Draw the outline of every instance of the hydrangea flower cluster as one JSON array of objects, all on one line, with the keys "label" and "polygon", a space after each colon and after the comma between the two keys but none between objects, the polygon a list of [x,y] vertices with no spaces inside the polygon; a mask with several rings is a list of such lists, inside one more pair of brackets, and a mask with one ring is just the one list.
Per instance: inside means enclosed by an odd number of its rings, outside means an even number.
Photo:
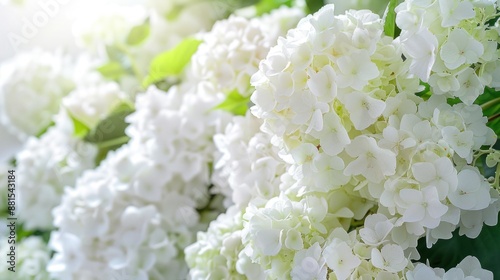
[{"label": "hydrangea flower cluster", "polygon": [[[183,260],[183,249],[194,241],[196,230],[203,229],[205,217],[210,218],[210,211],[217,207],[212,202],[209,206],[210,165],[214,160],[215,144],[212,139],[215,134],[223,132],[231,117],[229,113],[211,110],[225,99],[226,93],[221,91],[216,82],[191,75],[194,71],[188,68],[186,82],[171,88],[167,94],[153,87],[143,95],[138,96],[136,103],[136,112],[127,119],[131,123],[126,132],[131,139],[129,143],[107,158],[98,169],[88,172],[78,181],[75,190],[69,189],[61,205],[54,211],[55,225],[60,229],[52,237],[51,245],[57,252],[49,268],[56,278],[77,277],[84,275],[89,279],[97,277],[91,271],[121,271],[125,269],[139,279],[166,277],[181,278],[186,274],[186,266]],[[283,172],[276,162],[276,149],[268,145],[269,152],[259,145],[260,139],[244,139],[254,143],[255,158],[262,158],[262,167],[243,167],[258,170],[273,166],[277,169],[267,177],[274,178]],[[250,183],[246,188],[234,185],[241,200],[248,200],[254,196],[252,187],[266,178],[253,177],[254,183]],[[249,77],[251,71],[256,71],[255,61],[251,60],[245,65],[235,65],[233,71],[240,71]],[[273,31],[274,37],[268,41],[255,42],[255,47],[264,54],[281,32]],[[219,24],[220,28],[229,28],[236,21],[248,21],[243,19],[234,18]],[[283,28],[284,11],[280,11],[275,18],[281,24],[275,24],[274,30]],[[259,122],[252,115],[240,121],[251,124],[258,130]],[[232,50],[235,56],[247,52],[246,44],[241,44]],[[234,39],[236,34],[224,33],[226,37]],[[85,252],[75,260],[76,252]],[[263,18],[267,24],[273,16]],[[208,208],[208,213],[199,211]],[[248,27],[243,24],[242,31]],[[230,175],[221,173],[220,177]],[[236,161],[241,159],[223,159]],[[220,39],[226,44],[228,40]]]},{"label": "hydrangea flower cluster", "polygon": [[498,16],[496,1],[479,1],[457,0],[422,1],[407,0],[398,6],[396,22],[401,31],[400,39],[405,57],[410,61],[410,71],[423,81],[429,83],[434,94],[443,95],[447,97],[457,97],[466,104],[471,105],[484,90],[485,86],[496,88],[500,88],[498,80],[500,73],[500,61],[497,46],[500,41],[499,26],[492,21]]},{"label": "hydrangea flower cluster", "polygon": [[243,230],[242,211],[235,205],[229,208],[226,213],[219,215],[217,219],[211,223],[207,232],[199,232],[195,243],[186,248],[186,260],[190,268],[190,279],[194,280],[209,279],[236,279],[240,280],[249,279],[264,279],[265,273],[259,264],[253,263],[249,257],[242,253],[244,247],[242,241],[242,228]]},{"label": "hydrangea flower cluster", "polygon": [[61,54],[55,54],[44,52],[40,50],[34,50],[29,52],[23,53],[4,63],[0,69],[0,121],[12,133],[22,139],[39,134],[51,124],[53,115],[58,113],[61,99],[74,89],[75,85],[73,81],[72,71],[68,59]]},{"label": "hydrangea flower cluster", "polygon": [[137,98],[135,113],[129,117],[130,125],[127,131],[132,140],[116,152],[108,156],[98,169],[87,172],[77,183],[75,189],[68,189],[61,205],[54,211],[55,225],[60,229],[51,237],[51,245],[57,252],[49,268],[55,277],[61,279],[99,279],[101,271],[126,271],[138,279],[182,279],[187,272],[182,253],[183,249],[193,241],[196,230],[203,228],[203,218],[198,210],[206,207],[210,198],[209,192],[210,176],[209,163],[213,161],[214,144],[211,139],[215,133],[222,131],[229,119],[229,114],[210,110],[220,101],[221,97],[204,91],[201,83],[198,88],[187,84],[179,87],[173,87],[167,94],[153,87]]},{"label": "hydrangea flower cluster", "polygon": [[280,177],[286,173],[286,163],[281,160],[278,155],[278,149],[271,144],[269,135],[259,131],[263,122],[247,112],[247,116],[236,116],[228,126],[223,134],[218,134],[214,136],[214,141],[217,147],[218,153],[218,158],[215,162],[212,180],[217,188],[215,192],[224,194],[227,199],[226,205],[236,204],[239,208],[244,208],[251,202],[256,205],[258,201],[265,202],[269,199],[278,195],[281,182]]},{"label": "hydrangea flower cluster", "polygon": [[24,228],[29,230],[40,229],[44,230],[52,228],[53,218],[51,214],[52,209],[60,204],[65,187],[73,186],[79,176],[86,170],[94,167],[94,162],[97,151],[96,147],[81,140],[73,138],[73,126],[68,116],[62,112],[56,116],[56,125],[52,127],[40,138],[30,137],[22,151],[16,155],[18,182],[17,187],[19,209],[18,210],[19,218],[24,224]]},{"label": "hydrangea flower cluster", "polygon": [[[316,15],[307,17],[271,50],[267,58],[261,62],[260,71],[251,78],[257,90],[252,96],[254,114],[264,120],[263,130],[271,135],[281,150],[282,157],[293,166],[288,170],[295,182],[278,197],[272,199],[262,208],[250,206],[244,215],[243,243],[247,254],[253,261],[262,265],[271,278],[283,275],[306,275],[295,266],[303,258],[315,256],[317,269],[309,276],[323,278],[325,263],[338,279],[346,279],[360,273],[362,259],[381,270],[378,274],[402,275],[410,260],[419,257],[415,249],[419,237],[427,236],[429,246],[439,238],[451,238],[452,231],[457,227],[470,237],[476,237],[484,223],[495,224],[499,210],[498,193],[471,163],[477,150],[484,145],[493,145],[496,137],[488,127],[480,106],[463,104],[449,106],[441,95],[425,101],[413,94],[420,91],[419,82],[409,71],[409,62],[402,59],[399,42],[382,35],[382,22],[378,16],[367,11],[352,11],[333,17],[333,6],[325,6]],[[372,222],[365,221],[364,229],[377,228],[368,239],[378,245],[367,249],[371,254],[356,253],[355,232],[344,232],[358,221],[375,212],[378,217]],[[338,231],[344,231],[339,241],[332,237]]]},{"label": "hydrangea flower cluster", "polygon": [[406,273],[407,279],[412,280],[437,279],[435,280],[470,279],[494,279],[493,274],[489,271],[482,269],[478,259],[474,257],[468,256],[459,263],[456,267],[449,270],[445,272],[444,269],[433,269],[426,265],[421,263],[417,264],[413,270]]},{"label": "hydrangea flower cluster", "polygon": [[[46,244],[41,237],[35,236],[31,236],[17,243],[16,266],[16,280],[47,280],[51,278],[45,268],[50,259],[50,251]],[[7,262],[3,261],[0,265],[0,277],[3,279],[11,279],[13,272],[8,270],[9,266]],[[7,239],[2,238],[0,249],[1,256],[6,256],[10,251],[10,246],[7,241]]]},{"label": "hydrangea flower cluster", "polygon": [[[500,0],[417,0],[391,1],[383,18],[370,10],[342,10],[332,4],[336,0],[292,1],[269,1],[223,0],[141,0],[133,6],[104,3],[99,11],[78,21],[73,31],[80,49],[71,67],[66,56],[35,51],[21,55],[0,67],[0,122],[25,143],[24,149],[8,162],[0,163],[0,183],[7,184],[8,170],[15,170],[17,214],[20,225],[17,254],[18,279],[100,280],[105,279],[163,280],[250,279],[332,280],[363,279],[415,280],[494,279],[493,273],[482,268],[479,259],[469,255],[453,268],[432,268],[420,246],[439,248],[436,242],[462,235],[478,239],[484,225],[497,226],[500,212],[500,152],[498,148],[500,97],[493,96],[500,90]],[[3,262],[0,266],[0,278],[13,278]],[[380,5],[389,2],[360,0],[348,3]],[[0,251],[5,256],[8,244],[4,241]],[[304,10],[320,10],[304,17]],[[8,215],[4,200],[0,207]]]},{"label": "hydrangea flower cluster", "polygon": [[283,7],[259,18],[248,19],[236,16],[232,16],[226,20],[218,21],[210,32],[201,37],[204,42],[192,59],[194,75],[200,79],[209,81],[218,86],[219,90],[226,92],[237,90],[240,94],[247,96],[251,94],[250,77],[258,70],[259,62],[264,59],[270,48],[275,44],[279,36],[285,35],[287,30],[295,26],[304,13],[298,8]]}]

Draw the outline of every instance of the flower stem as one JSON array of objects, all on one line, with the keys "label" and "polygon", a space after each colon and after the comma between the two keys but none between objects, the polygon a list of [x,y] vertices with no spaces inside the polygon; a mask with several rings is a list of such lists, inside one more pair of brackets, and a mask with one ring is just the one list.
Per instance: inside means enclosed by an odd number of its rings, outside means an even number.
[{"label": "flower stem", "polygon": [[497,98],[496,98],[482,104],[481,107],[483,110],[483,111],[499,103],[500,103],[500,97],[499,97]]}]

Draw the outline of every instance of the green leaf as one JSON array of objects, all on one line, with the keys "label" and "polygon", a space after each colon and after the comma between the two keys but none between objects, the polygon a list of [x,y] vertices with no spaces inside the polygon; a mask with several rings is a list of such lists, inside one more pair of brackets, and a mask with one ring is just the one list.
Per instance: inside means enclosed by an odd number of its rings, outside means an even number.
[{"label": "green leaf", "polygon": [[257,16],[260,16],[267,13],[271,12],[271,11],[280,7],[284,5],[291,7],[293,3],[293,0],[260,0],[255,6]]},{"label": "green leaf", "polygon": [[233,91],[227,96],[226,100],[214,108],[214,110],[222,110],[230,112],[235,115],[245,115],[249,107],[250,100],[250,96],[246,97],[241,96],[237,90],[234,91]]},{"label": "green leaf", "polygon": [[424,99],[424,100],[428,100],[431,96],[432,94],[430,90],[430,85],[424,82],[420,81],[420,85],[424,86],[424,89],[420,92],[416,93],[416,95]]},{"label": "green leaf", "polygon": [[309,11],[309,13],[314,13],[318,11],[320,9],[325,5],[325,1],[321,0],[306,0],[306,4]]},{"label": "green leaf", "polygon": [[52,121],[48,125],[39,132],[36,135],[37,138],[39,138],[45,134],[48,130],[49,129],[56,124],[54,123],[56,122]]},{"label": "green leaf", "polygon": [[202,41],[194,38],[190,38],[183,41],[172,49],[161,54],[154,58],[150,66],[149,74],[143,82],[143,86],[146,87],[152,84],[160,81],[170,76],[176,76],[181,74],[186,65],[190,62],[191,58],[197,50]]},{"label": "green leaf", "polygon": [[150,33],[150,24],[148,19],[146,22],[140,25],[133,27],[129,33],[127,37],[126,42],[129,46],[136,46],[141,44],[149,37]]},{"label": "green leaf", "polygon": [[120,79],[123,75],[127,73],[126,71],[120,63],[116,61],[111,61],[101,66],[96,69],[104,78],[111,80],[116,80]]},{"label": "green leaf", "polygon": [[397,5],[398,0],[390,0],[389,5],[388,3],[387,13],[385,17],[384,31],[385,35],[395,38],[396,36],[396,22],[395,24],[396,18],[396,14],[395,9]]},{"label": "green leaf", "polygon": [[165,16],[165,18],[169,21],[173,21],[177,20],[177,19],[186,7],[186,4],[182,4],[178,3],[180,4],[175,4]]},{"label": "green leaf", "polygon": [[470,239],[465,236],[459,236],[458,231],[455,231],[452,238],[448,240],[439,240],[432,248],[428,249],[425,245],[425,238],[421,238],[417,248],[421,256],[420,262],[425,263],[428,259],[431,266],[449,269],[455,266],[468,255],[474,256],[478,258],[481,264],[482,268],[492,271],[496,280],[500,275],[500,267],[497,262],[500,258],[500,223],[493,227],[484,225],[480,234],[476,239]]},{"label": "green leaf", "polygon": [[483,112],[484,116],[488,117],[490,121],[486,124],[495,131],[496,135],[500,136],[500,115],[498,115],[500,112],[500,91],[496,91],[492,88],[486,87],[483,94],[478,97],[475,103],[479,105],[483,108]]},{"label": "green leaf", "polygon": [[107,118],[102,121],[84,137],[84,141],[96,145],[98,148],[98,154],[96,160],[97,165],[105,158],[108,152],[116,149],[127,143],[130,138],[126,135],[125,131],[129,124],[125,120],[127,116],[131,114],[134,110],[129,103],[123,103],[115,109]]},{"label": "green leaf", "polygon": [[86,136],[90,130],[90,128],[88,127],[83,123],[75,117],[70,114],[69,114],[71,121],[72,119],[74,129],[73,136],[77,138],[82,138]]},{"label": "green leaf", "polygon": [[127,62],[128,58],[126,52],[116,46],[112,46],[108,45],[106,47],[106,53],[108,57],[109,60],[112,61],[118,62],[122,65]]}]

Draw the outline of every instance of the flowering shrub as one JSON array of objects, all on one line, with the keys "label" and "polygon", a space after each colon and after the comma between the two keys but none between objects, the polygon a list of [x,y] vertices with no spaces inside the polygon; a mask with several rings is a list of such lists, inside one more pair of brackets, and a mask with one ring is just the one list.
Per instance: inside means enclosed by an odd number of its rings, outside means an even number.
[{"label": "flowering shrub", "polygon": [[[14,212],[11,200],[1,204],[2,218],[17,217],[18,231],[11,231],[0,247],[5,256],[11,252],[12,233],[17,234],[16,276],[7,262],[0,267],[2,279],[211,279],[418,279],[493,279],[498,272],[498,221],[500,210],[500,117],[499,2],[487,0],[390,0],[384,12],[341,7],[345,12],[323,1],[150,1],[131,6],[109,4],[89,18],[82,15],[73,28],[76,43],[82,48],[74,55],[34,51],[18,55],[0,66],[0,122],[25,145],[11,160],[0,163],[0,184],[9,186],[2,196],[16,195]],[[357,5],[379,6],[357,0]]]}]

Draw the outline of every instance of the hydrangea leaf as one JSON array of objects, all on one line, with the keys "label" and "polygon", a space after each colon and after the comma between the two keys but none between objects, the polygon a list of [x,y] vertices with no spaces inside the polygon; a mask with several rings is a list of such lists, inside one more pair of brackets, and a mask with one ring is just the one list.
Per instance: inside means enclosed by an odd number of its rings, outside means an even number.
[{"label": "hydrangea leaf", "polygon": [[123,75],[127,73],[123,67],[119,62],[115,61],[111,61],[101,66],[96,69],[104,78],[111,80],[116,80],[120,79]]},{"label": "hydrangea leaf", "polygon": [[108,117],[103,120],[93,129],[88,132],[84,138],[84,141],[94,144],[98,147],[98,154],[96,158],[96,164],[98,165],[106,156],[108,152],[116,149],[127,143],[130,138],[126,135],[125,130],[129,124],[125,120],[127,116],[131,114],[134,110],[130,103],[121,103]]},{"label": "hydrangea leaf", "polygon": [[489,118],[488,126],[493,129],[496,135],[500,136],[500,91],[496,91],[496,90],[492,88],[486,87],[483,94],[478,97],[475,102],[477,104],[482,106],[484,116]]},{"label": "hydrangea leaf", "polygon": [[143,82],[143,86],[145,87],[162,80],[170,76],[176,76],[181,74],[186,65],[190,62],[191,58],[197,50],[202,41],[194,38],[187,38],[172,49],[161,54],[154,58],[150,66],[149,74]]},{"label": "hydrangea leaf", "polygon": [[397,5],[398,0],[390,0],[386,11],[385,18],[384,31],[385,35],[395,38],[397,36],[395,19],[396,21],[396,14],[395,9]]},{"label": "hydrangea leaf", "polygon": [[141,44],[149,37],[150,33],[150,27],[149,20],[146,21],[146,22],[140,25],[133,27],[129,33],[126,40],[126,43],[131,46],[136,46]]},{"label": "hydrangea leaf", "polygon": [[54,123],[56,122],[52,121],[48,125],[39,132],[36,135],[37,138],[39,138],[45,134],[48,130],[50,128],[56,124]]},{"label": "hydrangea leaf", "polygon": [[306,0],[306,4],[309,12],[311,13],[315,13],[316,12],[320,9],[325,5],[325,1],[321,0]]},{"label": "hydrangea leaf", "polygon": [[82,138],[86,136],[89,133],[90,129],[89,127],[88,127],[74,116],[71,115],[69,116],[72,121],[74,129],[73,136],[77,138]]},{"label": "hydrangea leaf", "polygon": [[235,115],[245,115],[249,107],[250,99],[250,97],[245,97],[240,94],[237,90],[235,90],[228,94],[227,99],[213,109],[216,110],[222,110],[230,112]]},{"label": "hydrangea leaf", "polygon": [[492,271],[495,276],[500,276],[500,266],[497,265],[500,258],[500,243],[498,238],[500,235],[500,223],[493,227],[484,225],[480,234],[476,239],[471,239],[465,236],[458,236],[458,229],[454,233],[452,238],[448,240],[439,240],[430,250],[426,246],[425,238],[421,238],[417,248],[421,256],[420,262],[425,263],[428,259],[431,266],[443,268],[447,270],[453,268],[463,259],[469,255],[477,257],[481,264],[482,268]]}]

